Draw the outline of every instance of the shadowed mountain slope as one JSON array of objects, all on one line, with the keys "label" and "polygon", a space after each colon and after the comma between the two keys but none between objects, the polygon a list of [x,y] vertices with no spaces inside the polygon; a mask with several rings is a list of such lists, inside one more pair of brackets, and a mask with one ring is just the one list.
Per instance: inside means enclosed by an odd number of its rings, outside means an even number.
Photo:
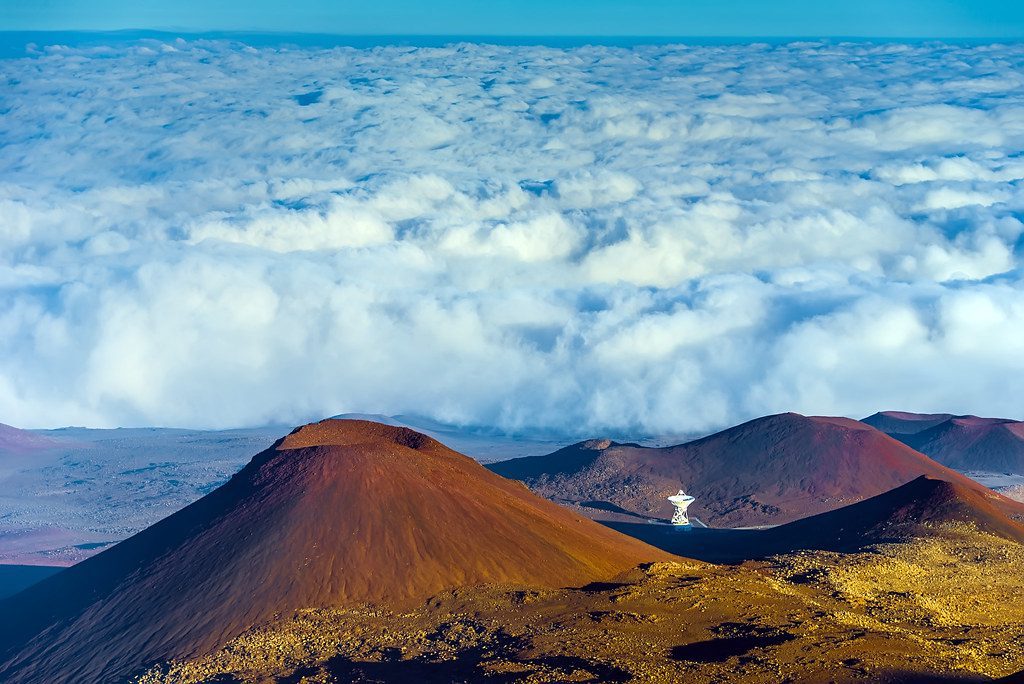
[{"label": "shadowed mountain slope", "polygon": [[933,535],[951,523],[965,523],[981,531],[1024,544],[1024,525],[1007,517],[1000,506],[1005,504],[1004,498],[994,492],[967,487],[962,484],[922,476],[898,488],[858,503],[765,531],[765,535],[780,549],[816,549],[842,551],[858,548],[867,544],[894,542]]},{"label": "shadowed mountain slope", "polygon": [[874,426],[943,464],[961,470],[1024,473],[1024,422],[1006,419],[971,416],[933,415],[892,412],[882,412],[866,418],[863,422]]},{"label": "shadowed mountain slope", "polygon": [[953,418],[953,414],[940,413],[936,414],[924,414],[896,411],[884,411],[873,414],[861,421],[891,436],[915,434]]},{"label": "shadowed mountain slope", "polygon": [[[668,518],[672,508],[664,498],[682,488],[697,498],[689,511],[708,525],[723,527],[781,524],[843,506],[887,491],[923,475],[954,482],[968,489],[990,491],[864,423],[846,418],[810,417],[789,413],[756,419],[702,439],[674,447],[650,448],[606,442],[583,442],[546,456],[516,459],[487,466],[499,474],[524,481],[533,490],[553,500],[582,504],[599,519],[604,515],[596,510],[606,503],[636,514]],[[1024,508],[1001,497],[999,504],[1019,514]]]},{"label": "shadowed mountain slope", "polygon": [[775,555],[810,550],[852,552],[873,544],[905,542],[950,534],[961,536],[975,531],[988,533],[1024,545],[1024,525],[1009,518],[1004,512],[1005,499],[996,493],[926,476],[922,476],[892,490],[853,504],[776,527],[762,530],[697,529],[681,530],[672,526],[639,523],[607,522],[609,526],[672,553],[717,563],[739,563]]},{"label": "shadowed mountain slope", "polygon": [[6,618],[0,628],[0,680],[7,682],[115,681],[152,662],[207,653],[254,625],[301,608],[373,602],[397,606],[410,605],[444,589],[484,583],[571,586],[607,578],[641,562],[666,558],[664,553],[576,515],[530,493],[520,484],[497,477],[472,460],[413,430],[369,422],[330,420],[302,427],[257,456],[224,486],[135,536],[0,603],[0,611]]}]

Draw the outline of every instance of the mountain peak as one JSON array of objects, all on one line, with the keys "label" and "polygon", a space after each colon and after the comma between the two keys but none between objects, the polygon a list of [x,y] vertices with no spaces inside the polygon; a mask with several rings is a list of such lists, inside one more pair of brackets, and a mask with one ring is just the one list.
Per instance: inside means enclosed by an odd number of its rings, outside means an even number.
[{"label": "mountain peak", "polygon": [[1024,472],[1024,422],[1010,419],[981,417],[973,415],[921,414],[887,412],[867,417],[864,421],[945,465],[963,471],[1010,472]]},{"label": "mountain peak", "polygon": [[448,450],[441,443],[423,434],[408,428],[359,419],[330,419],[308,424],[297,428],[279,442],[277,450],[284,450],[328,446],[349,446],[358,444],[389,443],[416,450]]}]

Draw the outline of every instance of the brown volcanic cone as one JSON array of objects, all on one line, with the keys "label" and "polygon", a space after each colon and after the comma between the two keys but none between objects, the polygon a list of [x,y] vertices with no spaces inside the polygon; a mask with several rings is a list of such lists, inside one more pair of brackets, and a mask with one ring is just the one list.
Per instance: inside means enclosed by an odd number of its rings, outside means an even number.
[{"label": "brown volcanic cone", "polygon": [[1006,419],[971,416],[934,415],[890,412],[884,412],[865,418],[864,422],[873,425],[945,465],[962,470],[1024,473],[1024,422]]},{"label": "brown volcanic cone", "polygon": [[977,529],[1019,543],[1024,543],[1024,525],[1009,519],[998,506],[1006,502],[1004,498],[994,492],[966,487],[961,484],[922,476],[898,488],[855,504],[804,519],[763,532],[766,540],[788,550],[794,548],[836,550],[840,551],[857,548],[866,544],[901,541],[930,536],[941,532],[949,523],[966,523]]},{"label": "brown volcanic cone", "polygon": [[0,633],[6,661],[0,668],[0,681],[115,681],[154,661],[191,656],[215,649],[253,625],[300,608],[367,602],[407,604],[448,588],[489,582],[550,586],[581,585],[667,555],[534,496],[521,485],[496,476],[472,460],[415,431],[370,422],[330,420],[300,428],[255,458],[223,487],[132,538],[43,582],[0,604],[5,620]]},{"label": "brown volcanic cone", "polygon": [[[689,512],[711,526],[742,526],[786,523],[877,495],[924,475],[957,483],[965,488],[988,491],[976,483],[920,454],[906,445],[861,422],[845,418],[809,417],[788,413],[757,419],[690,443],[664,449],[593,442],[581,443],[546,456],[515,459],[488,465],[494,472],[526,482],[533,490],[554,500],[582,503],[590,507],[596,518],[608,517],[602,512],[618,508],[638,514],[669,518],[672,508],[664,498],[682,488],[697,498]],[[1000,505],[1017,514],[1024,510],[1001,497]]]}]

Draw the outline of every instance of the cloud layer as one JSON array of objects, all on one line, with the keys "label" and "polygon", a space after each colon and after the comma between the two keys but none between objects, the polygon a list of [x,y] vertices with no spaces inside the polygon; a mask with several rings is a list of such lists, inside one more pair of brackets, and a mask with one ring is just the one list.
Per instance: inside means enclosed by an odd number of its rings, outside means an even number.
[{"label": "cloud layer", "polygon": [[347,411],[422,414],[454,422],[586,432],[695,432],[775,411],[862,415],[887,407],[1021,416],[1018,381],[1024,369],[1024,46],[815,44],[577,49],[479,46],[313,50],[254,49],[231,43],[182,41],[81,49],[52,47],[31,58],[0,61],[0,323],[0,421],[23,426],[156,424],[219,427],[302,420]]}]

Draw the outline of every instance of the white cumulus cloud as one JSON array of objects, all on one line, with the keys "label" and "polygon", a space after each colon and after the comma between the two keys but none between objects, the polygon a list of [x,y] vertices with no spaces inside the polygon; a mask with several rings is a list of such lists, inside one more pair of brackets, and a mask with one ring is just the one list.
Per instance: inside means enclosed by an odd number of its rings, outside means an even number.
[{"label": "white cumulus cloud", "polygon": [[1015,378],[1024,370],[1024,156],[1024,46],[837,44],[549,48],[459,44],[441,48],[256,49],[227,42],[147,41],[96,48],[45,48],[27,58],[0,62],[0,419],[27,427],[70,424],[222,427],[307,420],[341,412],[416,413],[467,424],[547,428],[574,434],[692,432],[783,409],[859,416],[885,407],[1021,416]]}]

